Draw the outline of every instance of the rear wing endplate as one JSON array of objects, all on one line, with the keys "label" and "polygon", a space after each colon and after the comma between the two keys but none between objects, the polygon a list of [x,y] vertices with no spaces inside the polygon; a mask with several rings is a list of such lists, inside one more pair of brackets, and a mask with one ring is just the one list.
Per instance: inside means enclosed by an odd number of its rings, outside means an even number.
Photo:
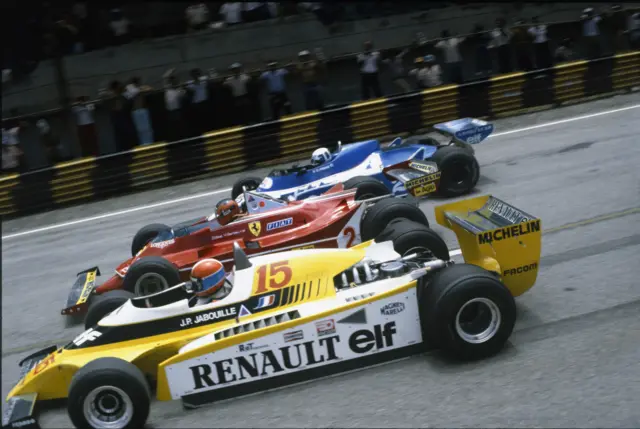
[{"label": "rear wing endplate", "polygon": [[483,267],[488,270],[497,272],[514,296],[519,296],[532,287],[536,280],[539,266],[541,251],[541,220],[495,197],[488,195],[435,207],[436,222],[454,231],[458,239],[465,262]]},{"label": "rear wing endplate", "polygon": [[455,142],[466,144],[477,144],[483,141],[493,133],[494,129],[494,125],[488,122],[474,118],[463,118],[443,123],[434,124],[433,128],[442,134],[451,137]]}]

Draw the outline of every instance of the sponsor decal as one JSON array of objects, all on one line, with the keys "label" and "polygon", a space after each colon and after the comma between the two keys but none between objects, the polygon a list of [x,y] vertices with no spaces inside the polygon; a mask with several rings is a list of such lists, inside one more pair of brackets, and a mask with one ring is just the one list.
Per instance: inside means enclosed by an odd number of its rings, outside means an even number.
[{"label": "sponsor decal", "polygon": [[405,307],[404,303],[398,302],[394,302],[386,305],[382,307],[380,311],[382,315],[384,315],[388,316],[397,314],[401,312],[405,309]]},{"label": "sponsor decal", "polygon": [[512,223],[517,224],[526,222],[532,220],[525,213],[518,209],[510,205],[493,198],[492,197],[486,207],[490,212],[495,214],[507,220]]},{"label": "sponsor decal", "polygon": [[259,188],[264,189],[270,189],[273,185],[273,180],[270,178],[269,177],[265,177],[259,186]]},{"label": "sponsor decal", "polygon": [[315,324],[318,337],[334,334],[336,333],[336,327],[334,319],[328,319],[326,320],[319,321],[315,323]]},{"label": "sponsor decal", "polygon": [[272,294],[267,296],[263,296],[259,298],[258,303],[254,309],[255,310],[265,308],[270,306],[274,304],[275,300],[275,296],[276,295]]},{"label": "sponsor decal", "polygon": [[348,324],[367,324],[367,321],[366,312],[365,308],[363,308],[338,321],[337,323]]},{"label": "sponsor decal", "polygon": [[389,347],[393,347],[393,337],[397,332],[395,322],[387,322],[384,326],[376,325],[373,327],[373,331],[366,329],[358,330],[351,335],[348,342],[350,350],[359,354],[363,354],[371,351],[375,348],[376,351]]},{"label": "sponsor decal", "polygon": [[331,163],[324,166],[319,167],[312,170],[311,169],[311,173],[315,173],[320,172],[325,170],[330,169],[334,167],[334,165],[335,164]]},{"label": "sponsor decal", "polygon": [[100,337],[102,334],[101,332],[97,331],[92,328],[90,328],[81,334],[73,340],[73,342],[76,346],[80,346],[86,342],[89,341],[93,341]]},{"label": "sponsor decal", "polygon": [[188,367],[193,383],[191,391],[208,390],[212,388],[223,387],[227,384],[253,380],[277,375],[339,360],[336,353],[336,345],[340,340],[338,336],[332,336],[313,341],[309,341],[289,346],[261,351],[244,356],[236,356],[226,359],[216,360],[209,364],[202,364]]},{"label": "sponsor decal", "polygon": [[281,228],[292,225],[293,221],[293,218],[288,218],[284,219],[268,223],[265,230],[269,231]]},{"label": "sponsor decal", "polygon": [[540,231],[540,220],[535,220],[524,223],[481,233],[477,235],[479,244],[489,244],[495,241],[500,241],[506,239]]},{"label": "sponsor decal", "polygon": [[251,222],[248,227],[250,232],[256,237],[260,235],[261,229],[261,222],[259,221],[254,221],[256,222]]},{"label": "sponsor decal", "polygon": [[36,424],[36,420],[34,418],[30,417],[29,418],[11,423],[9,427],[13,428],[17,428],[24,427]]},{"label": "sponsor decal", "polygon": [[33,370],[33,374],[36,375],[41,372],[55,362],[55,355],[54,352],[35,365]]},{"label": "sponsor decal", "polygon": [[422,172],[429,174],[429,173],[433,173],[437,171],[437,166],[429,164],[425,164],[416,162],[409,162],[409,167]]},{"label": "sponsor decal", "polygon": [[532,264],[521,266],[516,268],[508,269],[503,271],[503,276],[516,275],[528,272],[537,270],[538,266],[537,262]]},{"label": "sponsor decal", "polygon": [[175,241],[174,239],[170,239],[170,240],[163,241],[155,243],[151,243],[151,247],[155,248],[159,248],[162,249],[167,247],[170,245],[175,243]]},{"label": "sponsor decal", "polygon": [[182,318],[179,326],[182,328],[196,325],[213,320],[223,319],[232,316],[236,315],[236,307],[225,307],[227,308],[218,309],[205,313],[196,315],[194,318],[190,317]]},{"label": "sponsor decal", "polygon": [[256,343],[250,342],[252,343],[249,343],[238,345],[238,351],[241,352],[247,352],[255,350],[262,349],[268,347],[267,345],[257,345]]},{"label": "sponsor decal", "polygon": [[240,309],[238,313],[237,319],[241,318],[242,317],[248,316],[252,314],[244,305],[241,305]]},{"label": "sponsor decal", "polygon": [[291,250],[302,250],[311,249],[315,248],[315,245],[307,245],[305,246],[292,248]]},{"label": "sponsor decal", "polygon": [[76,304],[77,305],[81,304],[86,302],[94,288],[96,277],[96,272],[89,272],[87,274],[85,282],[80,296]]},{"label": "sponsor decal", "polygon": [[120,271],[121,275],[123,275],[127,273],[130,266],[127,266],[123,267]]},{"label": "sponsor decal", "polygon": [[135,256],[137,257],[141,255],[149,246],[149,244],[145,245]]},{"label": "sponsor decal", "polygon": [[441,171],[436,173],[425,176],[422,176],[415,179],[410,180],[406,182],[405,187],[409,188],[413,188],[422,185],[431,184],[441,178]]},{"label": "sponsor decal", "polygon": [[304,334],[302,330],[295,330],[297,331],[288,332],[283,334],[283,338],[285,342],[289,342],[301,340],[304,338]]},{"label": "sponsor decal", "polygon": [[259,207],[264,208],[266,204],[264,201],[260,201],[259,203]]}]

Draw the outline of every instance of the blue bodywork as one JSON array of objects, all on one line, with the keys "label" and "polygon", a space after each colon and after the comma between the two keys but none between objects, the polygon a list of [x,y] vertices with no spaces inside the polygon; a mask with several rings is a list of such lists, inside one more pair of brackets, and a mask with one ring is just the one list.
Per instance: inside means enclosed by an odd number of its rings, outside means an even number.
[{"label": "blue bodywork", "polygon": [[[385,184],[394,195],[405,195],[406,190],[402,182],[391,181],[381,172],[385,168],[410,159],[429,160],[439,148],[435,145],[403,143],[401,138],[396,138],[388,147],[382,148],[378,140],[370,140],[352,143],[342,147],[332,154],[331,160],[317,167],[312,165],[294,166],[288,169],[273,170],[255,191],[268,194],[277,198],[299,200],[322,194],[336,184],[357,176],[370,176]],[[455,141],[466,144],[477,144],[487,138],[493,131],[493,125],[473,118],[465,118],[434,125],[435,130],[450,137]]]}]

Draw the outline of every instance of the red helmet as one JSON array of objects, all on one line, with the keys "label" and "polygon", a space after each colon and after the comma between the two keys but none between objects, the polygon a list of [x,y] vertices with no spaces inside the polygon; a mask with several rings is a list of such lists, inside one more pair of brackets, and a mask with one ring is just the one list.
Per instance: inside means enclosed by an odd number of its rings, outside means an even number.
[{"label": "red helmet", "polygon": [[196,296],[203,297],[211,295],[220,290],[224,284],[225,280],[225,271],[222,263],[215,259],[205,259],[196,263],[191,270],[191,276],[192,286]]},{"label": "red helmet", "polygon": [[235,200],[231,199],[224,199],[217,203],[216,208],[216,218],[220,225],[226,225],[232,221],[234,217],[240,214],[240,208],[238,204]]}]

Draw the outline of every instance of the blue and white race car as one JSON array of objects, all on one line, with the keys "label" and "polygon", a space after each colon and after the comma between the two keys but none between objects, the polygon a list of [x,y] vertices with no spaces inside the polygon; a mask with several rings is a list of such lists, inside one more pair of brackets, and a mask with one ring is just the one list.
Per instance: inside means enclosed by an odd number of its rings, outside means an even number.
[{"label": "blue and white race car", "polygon": [[[402,176],[389,171],[393,166],[410,166],[427,174],[440,170],[439,187],[434,192],[442,196],[454,197],[466,194],[472,191],[478,181],[480,172],[479,165],[474,156],[474,150],[472,146],[485,140],[494,130],[493,124],[475,118],[464,118],[433,125],[435,131],[449,138],[445,144],[429,137],[419,140],[411,139],[404,141],[398,137],[388,147],[382,147],[377,139],[352,143],[342,146],[339,141],[337,150],[332,153],[326,148],[319,148],[313,152],[310,164],[302,166],[295,165],[291,168],[274,170],[264,179],[253,177],[243,178],[235,183],[232,190],[232,199],[242,199],[243,190],[254,190],[278,199],[291,200],[300,200],[321,194],[339,183],[343,183],[347,189],[357,187],[362,198],[368,198],[389,194],[403,196],[407,194],[406,183]],[[423,160],[438,167],[429,172],[425,170]],[[418,162],[406,163],[413,160]]]}]

